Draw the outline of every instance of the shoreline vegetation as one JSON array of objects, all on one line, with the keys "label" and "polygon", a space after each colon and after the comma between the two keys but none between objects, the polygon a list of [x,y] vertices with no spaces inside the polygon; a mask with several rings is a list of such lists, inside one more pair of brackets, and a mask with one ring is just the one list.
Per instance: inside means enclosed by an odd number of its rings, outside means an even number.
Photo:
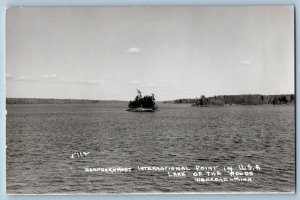
[{"label": "shoreline vegetation", "polygon": [[[286,95],[221,95],[212,97],[208,97],[202,98],[203,96],[199,97],[201,98],[180,99],[169,101],[162,101],[162,103],[186,104],[192,104],[192,106],[200,106],[204,107],[213,106],[236,105],[256,105],[271,104],[275,105],[286,104],[295,104],[295,94],[288,94]],[[97,100],[75,99],[53,99],[47,98],[49,99],[43,98],[6,98],[6,104],[89,104],[98,103],[113,102],[128,103],[128,101],[108,100]]]},{"label": "shoreline vegetation", "polygon": [[143,96],[142,95],[141,91],[137,89],[137,95],[133,101],[129,101],[128,108],[126,111],[135,112],[153,112],[158,110],[158,106],[155,103],[155,99],[154,94]]},{"label": "shoreline vegetation", "polygon": [[192,104],[192,106],[205,107],[214,106],[235,105],[258,105],[271,104],[275,105],[290,104],[294,104],[295,102],[295,96],[294,94],[276,95],[261,95],[255,94],[257,95],[222,95],[211,97],[205,97],[203,94],[200,98],[188,99],[180,99],[174,100],[174,103],[178,104],[185,103]]},{"label": "shoreline vegetation", "polygon": [[127,102],[129,101],[109,100],[96,100],[78,99],[61,99],[43,98],[6,98],[6,104],[90,104],[103,103],[108,102],[106,103],[113,102]]}]

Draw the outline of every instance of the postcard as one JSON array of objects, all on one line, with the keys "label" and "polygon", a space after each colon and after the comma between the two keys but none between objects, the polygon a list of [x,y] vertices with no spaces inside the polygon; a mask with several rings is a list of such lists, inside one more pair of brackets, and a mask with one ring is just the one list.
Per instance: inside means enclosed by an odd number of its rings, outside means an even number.
[{"label": "postcard", "polygon": [[239,193],[295,193],[295,72],[294,7],[289,5],[276,6],[183,6],[117,7],[42,7],[10,8],[6,10],[6,187],[7,194],[166,194]]}]

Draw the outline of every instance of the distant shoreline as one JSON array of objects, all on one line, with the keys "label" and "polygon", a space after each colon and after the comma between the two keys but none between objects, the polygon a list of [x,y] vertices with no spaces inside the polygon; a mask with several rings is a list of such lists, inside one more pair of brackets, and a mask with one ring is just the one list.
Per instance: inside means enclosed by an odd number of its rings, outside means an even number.
[{"label": "distant shoreline", "polygon": [[113,100],[96,100],[78,99],[61,99],[43,98],[6,98],[6,104],[94,104],[106,102],[116,102],[125,103],[129,101]]},{"label": "distant shoreline", "polygon": [[[286,104],[295,104],[295,94],[263,95],[256,94],[254,95],[220,95],[212,97],[207,97],[208,100],[211,101],[215,99],[219,101],[223,102],[224,105],[256,105],[269,104],[273,104],[273,100],[284,96],[288,100]],[[130,101],[118,100],[100,100],[78,99],[66,99],[44,98],[6,98],[6,104],[93,104],[109,102],[114,102],[127,103]],[[180,99],[164,101],[157,101],[160,103],[183,104],[195,104],[198,98],[183,98],[185,99]]]},{"label": "distant shoreline", "polygon": [[204,107],[216,106],[233,105],[258,105],[271,104],[275,105],[290,104],[294,104],[295,102],[295,95],[293,94],[268,95],[253,94],[250,94],[246,95],[221,95],[210,97],[205,97],[203,94],[200,98],[188,99],[178,99],[173,102],[178,104],[185,103],[189,103],[193,105],[193,106]]}]

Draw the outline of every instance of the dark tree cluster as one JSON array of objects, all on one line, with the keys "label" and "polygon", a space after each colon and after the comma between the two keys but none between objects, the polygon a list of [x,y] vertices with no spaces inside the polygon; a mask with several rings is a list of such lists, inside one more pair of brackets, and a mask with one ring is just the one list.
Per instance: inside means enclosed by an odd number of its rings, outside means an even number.
[{"label": "dark tree cluster", "polygon": [[197,99],[178,99],[173,101],[175,102],[173,103],[193,103],[194,104],[196,100]]},{"label": "dark tree cluster", "polygon": [[129,103],[128,107],[131,108],[141,108],[156,109],[155,100],[154,94],[150,95],[142,96],[141,91],[139,90],[137,90],[137,94],[138,93],[134,100],[129,102]]},{"label": "dark tree cluster", "polygon": [[286,96],[281,96],[277,97],[274,97],[272,101],[272,104],[275,104],[273,105],[278,104],[287,104],[288,102],[288,98],[287,100]]},{"label": "dark tree cluster", "polygon": [[196,98],[195,105],[201,105],[199,106],[207,105],[209,101],[208,98],[207,98],[203,95],[199,98],[200,99]]},{"label": "dark tree cluster", "polygon": [[173,102],[176,103],[190,103],[196,106],[222,106],[227,104],[230,105],[254,105],[271,104],[275,105],[288,104],[294,104],[295,102],[295,95],[293,94],[279,95],[262,95],[254,94],[252,95],[222,95],[211,97],[205,97],[203,94],[200,98],[190,99],[178,99]]}]

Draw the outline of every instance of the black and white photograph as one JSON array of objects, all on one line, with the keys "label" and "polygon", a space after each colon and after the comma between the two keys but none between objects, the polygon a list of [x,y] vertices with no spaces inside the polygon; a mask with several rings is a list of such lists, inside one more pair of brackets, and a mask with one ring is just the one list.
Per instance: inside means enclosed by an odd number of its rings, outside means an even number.
[{"label": "black and white photograph", "polygon": [[100,194],[170,194],[279,193],[295,193],[295,54],[294,5],[259,6],[135,6],[101,7],[15,7],[6,9],[6,194]]}]

